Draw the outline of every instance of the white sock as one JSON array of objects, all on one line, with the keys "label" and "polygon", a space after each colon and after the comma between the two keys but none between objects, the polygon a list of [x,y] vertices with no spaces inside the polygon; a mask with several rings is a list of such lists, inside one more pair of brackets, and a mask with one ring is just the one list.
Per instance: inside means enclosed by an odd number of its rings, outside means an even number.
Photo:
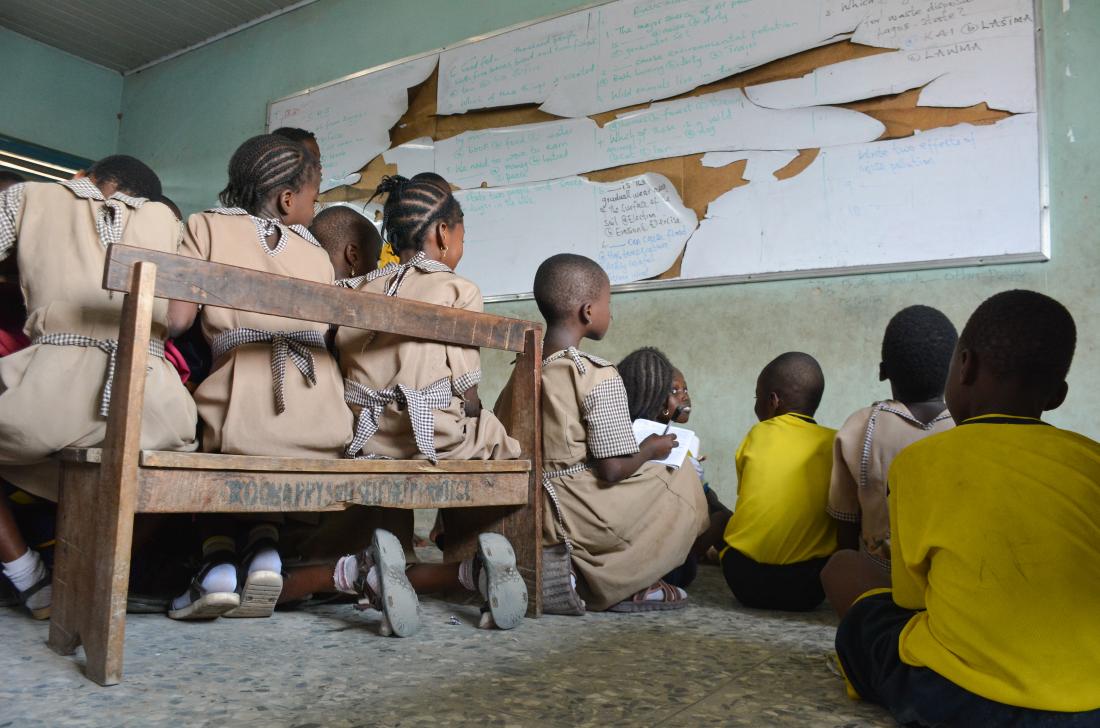
[{"label": "white sock", "polygon": [[[646,593],[645,601],[663,601],[664,599],[663,590],[659,588],[656,588]],[[681,599],[685,598],[687,596],[686,591],[678,587],[674,587]]]},{"label": "white sock", "polygon": [[[354,555],[347,555],[339,559],[334,570],[334,575],[333,579],[336,590],[348,594],[357,594],[354,585],[359,573],[359,558]],[[370,564],[367,576],[367,583],[370,589],[376,594],[380,593],[380,576],[377,566]]]},{"label": "white sock", "polygon": [[258,551],[249,564],[248,569],[249,574],[259,571],[267,571],[277,573],[281,573],[282,569],[281,559],[277,550],[268,548]]},{"label": "white sock", "polygon": [[[236,591],[237,585],[237,569],[232,563],[223,563],[212,567],[203,578],[200,587],[204,594],[215,593],[231,593]],[[191,603],[190,589],[173,600],[171,609],[180,609]]]},{"label": "white sock", "polygon": [[470,558],[461,562],[459,566],[458,579],[464,588],[470,591],[478,592],[478,586],[474,580],[474,559]]},{"label": "white sock", "polygon": [[46,568],[37,552],[28,548],[27,552],[12,562],[2,562],[4,574],[20,592],[25,591],[46,576]]}]

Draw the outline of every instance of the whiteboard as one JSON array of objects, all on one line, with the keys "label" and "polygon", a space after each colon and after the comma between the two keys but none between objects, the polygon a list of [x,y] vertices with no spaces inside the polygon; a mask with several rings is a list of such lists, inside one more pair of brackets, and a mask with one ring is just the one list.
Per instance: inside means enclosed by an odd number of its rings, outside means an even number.
[{"label": "whiteboard", "polygon": [[[407,175],[433,170],[451,181],[466,212],[466,252],[461,272],[479,284],[489,301],[530,297],[530,273],[550,253],[585,253],[607,266],[616,290],[636,290],[892,270],[1050,259],[1046,172],[1040,102],[1037,0],[783,0],[612,0],[466,41],[364,72],[270,103],[268,126],[295,125],[316,131],[321,145],[326,189],[358,179],[356,171],[378,157]],[[739,185],[711,200],[705,214],[695,215],[667,179],[652,173],[620,181],[628,190],[635,184],[642,201],[624,213],[599,203],[618,191],[578,176],[602,169],[703,153],[703,168],[750,160]],[[393,147],[388,132],[407,111],[409,90],[438,70],[436,110],[440,116],[529,103],[557,115],[561,120],[468,131],[439,141],[426,137]],[[934,128],[903,139],[878,139],[884,125],[862,112],[834,106],[917,88],[919,106],[966,108],[981,104],[1015,114],[994,125]],[[675,96],[772,60],[847,38],[886,52],[818,67],[804,76],[701,95]],[[811,165],[782,182],[775,173],[806,148],[820,149]],[[680,277],[646,281],[673,266],[682,253]],[[539,245],[521,245],[539,219]],[[589,116],[610,111],[619,114],[598,124]]]}]

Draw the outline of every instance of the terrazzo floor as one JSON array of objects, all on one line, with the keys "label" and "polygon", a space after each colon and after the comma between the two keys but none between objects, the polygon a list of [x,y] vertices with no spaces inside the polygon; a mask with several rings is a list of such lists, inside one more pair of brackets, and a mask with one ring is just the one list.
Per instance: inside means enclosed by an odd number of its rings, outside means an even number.
[{"label": "terrazzo floor", "polygon": [[755,726],[893,726],[893,721],[880,709],[848,700],[839,679],[826,666],[836,620],[827,608],[801,615],[768,614],[734,606],[718,568],[704,566],[691,592],[691,605],[683,611],[642,615],[591,614],[581,618],[548,616],[509,632],[476,630],[477,604],[423,598],[422,630],[409,639],[379,637],[377,614],[334,603],[294,612],[279,612],[270,620],[219,620],[208,623],[179,623],[158,615],[131,615],[128,620],[123,684],[101,688],[82,677],[83,656],[59,657],[44,646],[48,627],[12,610],[0,610],[0,726],[399,726],[588,726],[592,725]]}]

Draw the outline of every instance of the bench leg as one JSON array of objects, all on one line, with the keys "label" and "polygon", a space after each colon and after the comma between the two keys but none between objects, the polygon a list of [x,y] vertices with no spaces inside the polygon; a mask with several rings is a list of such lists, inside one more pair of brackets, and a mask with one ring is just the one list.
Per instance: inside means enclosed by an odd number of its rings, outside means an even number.
[{"label": "bench leg", "polygon": [[66,464],[67,475],[63,475],[59,507],[53,606],[48,645],[56,652],[69,655],[82,643],[85,652],[87,677],[101,685],[117,684],[121,680],[131,544],[134,512],[118,500],[103,497],[99,468],[74,468]]},{"label": "bench leg", "polygon": [[79,602],[80,596],[90,593],[94,543],[86,529],[82,528],[84,517],[93,511],[92,499],[98,480],[98,469],[73,463],[62,463],[59,495],[50,625],[47,645],[54,651],[63,655],[72,654],[81,643],[81,636],[84,631],[82,616],[84,612]]}]

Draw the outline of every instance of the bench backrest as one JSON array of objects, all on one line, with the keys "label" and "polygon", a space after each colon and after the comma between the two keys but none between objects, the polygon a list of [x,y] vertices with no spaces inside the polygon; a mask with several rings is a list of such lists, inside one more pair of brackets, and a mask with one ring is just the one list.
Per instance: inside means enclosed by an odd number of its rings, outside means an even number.
[{"label": "bench backrest", "polygon": [[401,335],[446,343],[519,352],[525,351],[525,332],[542,329],[538,323],[341,288],[319,283],[130,246],[112,245],[108,251],[103,286],[106,290],[130,292],[133,284],[133,267],[139,260],[156,264],[155,297],[164,298]]}]

